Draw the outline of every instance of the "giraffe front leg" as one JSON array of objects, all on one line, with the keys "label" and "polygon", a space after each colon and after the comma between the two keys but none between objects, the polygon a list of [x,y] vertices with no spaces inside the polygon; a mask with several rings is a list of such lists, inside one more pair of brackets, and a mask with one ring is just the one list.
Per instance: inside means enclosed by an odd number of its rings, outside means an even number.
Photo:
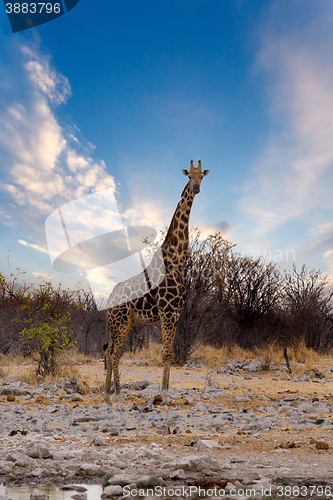
[{"label": "giraffe front leg", "polygon": [[115,397],[116,401],[119,403],[123,403],[123,401],[121,395],[120,377],[119,370],[119,363],[121,355],[117,350],[114,354],[112,362],[113,366],[114,379]]},{"label": "giraffe front leg", "polygon": [[163,346],[162,353],[163,367],[162,390],[162,404],[166,405],[170,405],[169,387],[169,383],[171,363],[173,351],[173,341],[175,333],[177,323],[178,319],[178,315],[174,314],[172,318],[161,317],[162,340]]},{"label": "giraffe front leg", "polygon": [[163,352],[163,369],[162,390],[162,404],[165,405],[170,405],[169,386],[170,369],[171,365],[171,355],[165,355]]},{"label": "giraffe front leg", "polygon": [[110,394],[112,377],[112,366],[111,351],[111,347],[110,349],[108,348],[105,353],[106,371],[106,376],[104,392],[104,398],[107,404],[111,404]]}]

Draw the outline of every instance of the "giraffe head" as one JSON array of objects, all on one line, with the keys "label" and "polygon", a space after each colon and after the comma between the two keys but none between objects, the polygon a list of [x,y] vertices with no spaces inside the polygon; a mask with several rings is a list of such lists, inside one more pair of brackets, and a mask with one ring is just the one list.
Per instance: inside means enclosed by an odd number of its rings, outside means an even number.
[{"label": "giraffe head", "polygon": [[194,167],[193,160],[191,160],[190,165],[190,170],[182,169],[183,174],[189,178],[190,189],[191,189],[194,195],[199,193],[200,191],[200,187],[202,179],[209,174],[210,170],[206,170],[202,171],[202,167],[200,159],[198,162],[198,168]]}]

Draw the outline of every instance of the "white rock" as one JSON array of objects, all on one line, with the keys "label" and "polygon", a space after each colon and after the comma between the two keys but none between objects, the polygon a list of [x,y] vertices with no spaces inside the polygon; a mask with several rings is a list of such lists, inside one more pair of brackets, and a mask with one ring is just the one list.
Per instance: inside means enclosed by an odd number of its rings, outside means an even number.
[{"label": "white rock", "polygon": [[220,444],[215,440],[209,440],[206,439],[198,441],[194,446],[194,449],[200,451],[210,450],[211,449],[220,447]]},{"label": "white rock", "polygon": [[52,456],[47,448],[40,443],[36,442],[32,442],[28,447],[25,453],[30,457],[33,458],[44,458],[42,459],[52,458]]},{"label": "white rock", "polygon": [[192,470],[196,470],[201,471],[204,469],[208,469],[214,471],[222,470],[219,461],[209,456],[203,456],[191,458],[187,457],[180,461],[174,464],[175,468],[177,469]]},{"label": "white rock", "polygon": [[227,490],[234,490],[236,489],[236,485],[230,482],[228,482],[225,487],[224,489]]},{"label": "white rock", "polygon": [[136,482],[133,478],[127,474],[115,474],[115,475],[111,477],[108,481],[108,484],[111,485],[117,485],[124,486],[131,483]]},{"label": "white rock", "polygon": [[46,500],[46,494],[44,494],[41,490],[37,489],[34,489],[31,494],[30,499],[31,500]]},{"label": "white rock", "polygon": [[103,495],[106,495],[107,498],[111,498],[113,496],[118,496],[122,495],[123,491],[123,488],[119,485],[112,485],[106,487],[103,492]]},{"label": "white rock", "polygon": [[170,478],[173,480],[184,480],[186,477],[186,475],[183,469],[179,469],[175,471],[170,475]]},{"label": "white rock", "polygon": [[92,442],[90,443],[96,446],[107,446],[108,444],[103,436],[97,434],[94,438]]}]

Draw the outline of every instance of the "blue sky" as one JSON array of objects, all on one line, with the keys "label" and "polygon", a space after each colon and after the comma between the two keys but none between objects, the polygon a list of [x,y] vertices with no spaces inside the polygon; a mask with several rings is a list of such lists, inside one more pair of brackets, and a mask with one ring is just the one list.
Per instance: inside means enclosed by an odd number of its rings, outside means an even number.
[{"label": "blue sky", "polygon": [[332,192],[333,170],[333,5],[330,0],[314,1],[172,0],[82,0],[70,13],[42,26],[13,35],[4,8],[0,8],[0,271],[7,274],[6,253],[11,249],[13,267],[24,269],[29,280],[40,274],[50,275],[70,286],[79,279],[87,284],[82,276],[57,272],[52,267],[45,238],[45,220],[56,209],[79,198],[107,188],[116,196],[123,219],[127,224],[146,225],[160,230],[168,225],[186,180],[180,169],[188,168],[190,160],[202,160],[203,168],[211,170],[195,200],[190,222],[199,227],[204,235],[219,230],[243,252],[256,256],[263,255],[285,266],[292,261],[321,269],[333,277],[333,205]]}]

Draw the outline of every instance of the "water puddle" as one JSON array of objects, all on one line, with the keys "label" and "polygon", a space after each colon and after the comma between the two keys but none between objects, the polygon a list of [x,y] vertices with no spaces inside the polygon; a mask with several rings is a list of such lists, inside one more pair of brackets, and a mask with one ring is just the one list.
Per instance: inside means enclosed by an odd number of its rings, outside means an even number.
[{"label": "water puddle", "polygon": [[[15,488],[13,487],[0,485],[0,496],[5,495],[11,500],[29,500],[33,489],[38,487],[24,486]],[[74,488],[70,490],[62,490],[58,487],[49,485],[42,485],[37,488],[45,493],[47,500],[70,500],[73,495],[78,493]],[[77,485],[79,486],[83,486],[88,490],[85,492],[87,495],[87,500],[99,500],[101,496],[102,492],[102,485]]]}]

